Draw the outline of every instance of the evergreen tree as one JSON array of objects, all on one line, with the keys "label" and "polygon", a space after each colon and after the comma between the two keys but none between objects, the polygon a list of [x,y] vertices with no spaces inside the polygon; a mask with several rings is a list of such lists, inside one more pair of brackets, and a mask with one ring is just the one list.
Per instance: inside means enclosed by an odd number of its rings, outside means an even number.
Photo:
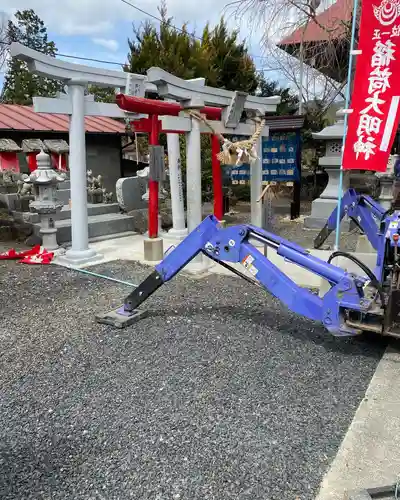
[{"label": "evergreen tree", "polygon": [[[3,86],[2,95],[2,102],[25,105],[31,105],[33,96],[40,96],[53,97],[56,93],[62,89],[62,83],[57,81],[33,74],[29,71],[25,62],[12,57],[9,63]],[[17,11],[15,15],[16,23],[9,21],[7,28],[7,43],[18,42],[30,48],[50,56],[55,57],[57,50],[54,42],[48,40],[47,30],[43,22],[31,8],[27,10]]]},{"label": "evergreen tree", "polygon": [[264,97],[269,97],[279,95],[281,98],[281,103],[277,107],[277,115],[288,115],[293,114],[297,112],[299,103],[298,96],[293,93],[289,88],[284,88],[280,87],[278,81],[268,80],[262,75],[259,78],[259,86],[258,90],[257,95]]},{"label": "evergreen tree", "polygon": [[149,67],[158,66],[181,78],[188,79],[206,75],[208,65],[207,56],[202,49],[200,41],[196,40],[188,31],[185,23],[180,30],[172,26],[172,18],[168,18],[165,4],[163,1],[159,10],[161,21],[159,29],[149,21],[137,28],[133,24],[134,39],[128,39],[129,50],[128,61],[125,70],[135,73],[145,74]]},{"label": "evergreen tree", "polygon": [[196,38],[195,33],[189,33],[186,23],[179,28],[173,26],[172,19],[168,17],[164,0],[159,9],[161,20],[159,28],[149,21],[138,27],[133,26],[134,37],[128,40],[129,50],[126,70],[135,73],[145,74],[149,67],[157,66],[181,78],[187,79],[204,77],[207,85],[234,90],[241,90],[251,93],[255,91],[258,85],[258,80],[255,66],[248,53],[244,42],[238,42],[238,33],[234,31],[230,33],[223,18],[213,30],[208,25],[204,28],[201,39]]},{"label": "evergreen tree", "polygon": [[203,31],[201,46],[206,56],[209,70],[206,76],[209,85],[234,91],[235,90],[243,91],[253,94],[256,90],[258,86],[258,78],[255,65],[253,60],[249,54],[244,41],[239,43],[238,38],[239,31],[235,30],[230,33],[223,17],[220,22],[212,31],[207,23]]},{"label": "evergreen tree", "polygon": [[115,101],[115,90],[112,86],[111,88],[107,87],[103,87],[95,85],[89,85],[87,90],[87,94],[95,95],[94,96],[95,102],[114,103]]}]

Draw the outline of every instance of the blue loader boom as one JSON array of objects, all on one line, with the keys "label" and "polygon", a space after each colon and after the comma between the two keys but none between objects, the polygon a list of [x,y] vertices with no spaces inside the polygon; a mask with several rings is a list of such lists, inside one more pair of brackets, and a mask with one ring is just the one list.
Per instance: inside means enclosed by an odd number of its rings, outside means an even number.
[{"label": "blue loader boom", "polygon": [[[124,305],[117,309],[96,317],[98,322],[122,328],[136,321],[145,314],[139,306],[162,285],[170,280],[200,253],[232,271],[252,284],[263,288],[281,301],[293,312],[323,324],[330,333],[336,336],[358,335],[365,330],[400,337],[400,325],[396,328],[400,307],[400,295],[398,291],[400,280],[397,252],[399,212],[388,213],[372,199],[349,190],[343,197],[340,218],[349,216],[368,237],[377,252],[376,268],[372,271],[353,255],[342,252],[334,252],[326,262],[312,255],[300,246],[257,227],[245,224],[224,228],[214,216],[209,216],[160,262],[149,276],[125,298]],[[330,285],[329,291],[322,297],[307,289],[299,286],[252,244],[253,239],[272,249],[287,261],[297,265],[328,281]],[[336,256],[347,257],[360,267],[360,275],[349,273],[330,262]],[[315,240],[315,247],[320,247],[336,226],[336,209],[329,218],[327,224]],[[243,267],[243,274],[233,265],[239,262]]]}]

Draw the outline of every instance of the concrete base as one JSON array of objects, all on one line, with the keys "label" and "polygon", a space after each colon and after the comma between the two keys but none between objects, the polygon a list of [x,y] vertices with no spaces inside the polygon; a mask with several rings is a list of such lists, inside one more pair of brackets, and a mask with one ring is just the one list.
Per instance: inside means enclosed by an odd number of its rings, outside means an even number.
[{"label": "concrete base", "polygon": [[[400,376],[400,356],[395,344],[387,349],[377,368],[364,397],[342,442],[336,457],[331,465],[322,482],[320,490],[316,496],[316,500],[342,500],[348,497],[347,492],[358,489],[373,488],[397,483],[400,467],[400,421],[399,417],[400,407],[397,382]],[[394,495],[378,498],[394,499]]]},{"label": "concrete base", "polygon": [[214,265],[213,261],[201,254],[191,261],[182,271],[182,273],[193,276],[198,277],[202,277],[208,274],[210,270]]},{"label": "concrete base", "polygon": [[145,238],[143,242],[144,246],[144,257],[145,261],[152,262],[157,262],[163,259],[163,238]]},{"label": "concrete base", "polygon": [[[327,221],[330,214],[325,218],[309,216],[304,219],[304,228],[309,229],[322,229],[325,225]],[[355,225],[350,219],[346,218],[341,222],[340,228],[341,232],[348,232],[355,229]]]},{"label": "concrete base", "polygon": [[188,232],[187,228],[183,229],[177,229],[171,228],[167,233],[169,238],[180,240],[184,239],[188,234]]},{"label": "concrete base", "polygon": [[77,251],[71,249],[66,251],[65,254],[58,257],[57,258],[55,263],[61,265],[68,267],[78,267],[90,263],[94,263],[98,261],[102,261],[103,256],[92,249]]}]

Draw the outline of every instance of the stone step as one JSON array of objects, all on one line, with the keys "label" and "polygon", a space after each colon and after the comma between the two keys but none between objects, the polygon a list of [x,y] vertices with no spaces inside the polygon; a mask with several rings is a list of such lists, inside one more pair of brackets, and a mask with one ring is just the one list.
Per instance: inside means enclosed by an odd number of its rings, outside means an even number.
[{"label": "stone step", "polygon": [[[134,217],[123,214],[115,213],[110,213],[106,214],[96,215],[88,217],[89,239],[101,237],[111,237],[115,234],[134,231]],[[57,239],[59,244],[67,243],[71,242],[71,219],[56,220],[57,234]],[[39,236],[40,224],[34,224],[34,233]]]},{"label": "stone step", "polygon": [[[109,214],[113,213],[116,214],[120,211],[118,203],[114,203],[108,204],[98,203],[100,204],[88,204],[88,216],[92,216],[104,214]],[[23,220],[32,224],[40,222],[40,218],[38,214],[34,213],[18,212],[13,212],[13,216],[18,220]],[[69,205],[64,205],[61,211],[55,216],[56,220],[65,220],[71,218],[71,210]]]}]

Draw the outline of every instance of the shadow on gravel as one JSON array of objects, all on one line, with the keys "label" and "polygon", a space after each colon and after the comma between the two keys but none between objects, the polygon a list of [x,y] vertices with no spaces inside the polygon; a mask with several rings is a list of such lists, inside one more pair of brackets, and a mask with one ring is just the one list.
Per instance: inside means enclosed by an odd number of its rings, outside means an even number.
[{"label": "shadow on gravel", "polygon": [[[293,323],[293,314],[282,307],[279,311],[279,316],[277,320],[277,311],[266,308],[264,312],[247,308],[242,309],[237,306],[217,306],[207,307],[207,314],[217,314],[222,317],[229,315],[236,319],[247,321],[251,324],[279,329],[282,334],[317,345],[322,345],[328,350],[348,355],[365,347],[363,354],[380,360],[382,350],[390,343],[396,348],[400,348],[400,342],[390,338],[367,332],[359,336],[351,337],[336,337],[332,335],[321,325],[300,317]],[[162,318],[173,317],[187,317],[200,316],[205,313],[205,307],[192,307],[187,305],[178,308],[158,310],[149,309],[149,317],[158,317]]]}]

